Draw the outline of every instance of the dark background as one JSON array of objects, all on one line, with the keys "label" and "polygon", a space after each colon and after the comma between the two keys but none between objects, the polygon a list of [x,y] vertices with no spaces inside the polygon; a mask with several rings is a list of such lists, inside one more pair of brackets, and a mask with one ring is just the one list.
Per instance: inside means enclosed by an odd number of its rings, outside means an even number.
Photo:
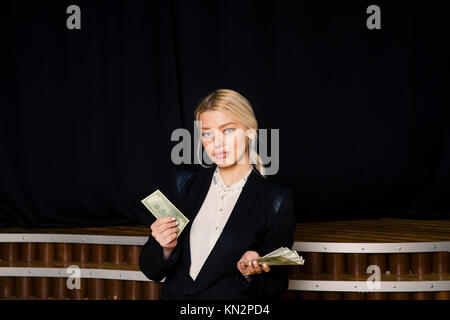
[{"label": "dark background", "polygon": [[[377,218],[384,217],[420,218],[448,218],[450,210],[449,26],[449,1],[271,1],[50,1],[2,1],[2,17],[0,152],[0,226],[74,226],[139,224],[130,205],[167,183],[167,178],[174,167],[170,162],[171,132],[178,127],[193,128],[193,112],[200,99],[218,88],[229,88],[240,92],[252,103],[261,128],[280,128],[280,172],[268,179],[293,189],[298,221]],[[71,3],[81,6],[81,30],[68,30],[66,9]],[[381,9],[381,31],[366,28],[367,6],[377,4]]]}]

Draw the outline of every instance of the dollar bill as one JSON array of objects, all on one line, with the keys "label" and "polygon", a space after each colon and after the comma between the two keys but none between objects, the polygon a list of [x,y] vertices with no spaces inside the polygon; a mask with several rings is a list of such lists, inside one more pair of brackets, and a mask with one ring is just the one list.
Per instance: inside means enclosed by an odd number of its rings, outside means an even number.
[{"label": "dollar bill", "polygon": [[265,255],[264,257],[281,256],[279,255],[287,254],[292,252],[291,250],[285,247],[281,247]]},{"label": "dollar bill", "polygon": [[142,200],[141,201],[150,212],[158,219],[168,217],[170,216],[175,217],[176,221],[178,221],[178,225],[177,238],[179,236],[189,221],[164,195],[159,189],[154,192]]},{"label": "dollar bill", "polygon": [[[277,249],[262,257],[257,260],[261,266],[264,262],[270,266],[295,265],[304,265],[304,259],[298,255],[297,251],[293,251],[286,247],[282,247]],[[248,264],[248,262],[245,262],[246,267]]]}]

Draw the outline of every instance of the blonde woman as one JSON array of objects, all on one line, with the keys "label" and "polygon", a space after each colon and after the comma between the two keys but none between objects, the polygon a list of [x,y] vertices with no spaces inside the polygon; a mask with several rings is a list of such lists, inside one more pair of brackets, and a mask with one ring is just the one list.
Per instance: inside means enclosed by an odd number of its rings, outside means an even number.
[{"label": "blonde woman", "polygon": [[150,280],[159,281],[165,279],[159,299],[232,299],[277,298],[288,288],[288,269],[284,267],[270,267],[265,264],[260,266],[256,261],[259,257],[279,248],[292,246],[295,226],[295,216],[290,192],[274,187],[264,176],[264,168],[260,158],[253,147],[258,126],[251,104],[242,96],[233,90],[221,89],[210,94],[201,101],[195,112],[195,118],[201,126],[201,145],[214,164],[210,167],[203,168],[174,182],[179,189],[178,191],[167,191],[171,200],[187,217],[190,221],[180,236],[176,239],[177,223],[170,218],[159,219],[150,225],[152,233],[147,243],[143,246],[140,257],[140,269]]}]

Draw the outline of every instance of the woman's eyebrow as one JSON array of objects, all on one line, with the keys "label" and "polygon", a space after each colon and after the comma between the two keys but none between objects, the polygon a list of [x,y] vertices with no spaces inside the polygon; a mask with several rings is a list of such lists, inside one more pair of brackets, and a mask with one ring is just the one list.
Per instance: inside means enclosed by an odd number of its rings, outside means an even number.
[{"label": "woman's eyebrow", "polygon": [[[221,128],[231,124],[237,124],[234,122],[230,122],[226,123],[220,126],[219,128]],[[203,127],[201,128],[207,130],[211,128],[208,127]]]}]

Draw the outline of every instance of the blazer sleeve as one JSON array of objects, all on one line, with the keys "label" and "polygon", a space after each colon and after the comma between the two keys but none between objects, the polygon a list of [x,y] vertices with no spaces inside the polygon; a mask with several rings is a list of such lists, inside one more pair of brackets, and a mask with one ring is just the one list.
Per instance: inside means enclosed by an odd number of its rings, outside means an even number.
[{"label": "blazer sleeve", "polygon": [[[178,238],[178,243],[171,255],[168,259],[165,259],[163,255],[163,250],[159,243],[153,238],[150,230],[150,235],[147,241],[142,248],[139,259],[139,265],[141,270],[146,276],[148,278],[154,281],[161,281],[172,268],[174,268],[177,263],[180,252],[180,241]],[[169,185],[162,191],[176,206],[179,202],[176,186],[176,173],[179,168],[176,169],[169,176]],[[145,207],[140,201],[134,204],[135,215],[136,213],[146,225],[150,226],[156,219]]]},{"label": "blazer sleeve", "polygon": [[[281,247],[285,247],[292,248],[294,240],[294,234],[296,223],[296,218],[293,204],[291,191],[287,190],[278,212],[273,217],[273,219],[269,219],[269,226],[261,250],[260,255],[264,255]],[[268,273],[264,272],[258,275],[252,275],[248,281],[238,270],[238,280],[241,286],[241,290],[253,298],[258,299],[279,298],[288,287],[288,280],[289,268],[284,266],[272,266]]]},{"label": "blazer sleeve", "polygon": [[164,278],[171,268],[175,267],[180,253],[180,247],[181,246],[177,245],[171,255],[168,259],[164,259],[162,247],[159,244],[151,235],[148,240],[142,249],[139,259],[139,264],[141,271],[145,274],[148,279],[155,281],[160,281]]}]

